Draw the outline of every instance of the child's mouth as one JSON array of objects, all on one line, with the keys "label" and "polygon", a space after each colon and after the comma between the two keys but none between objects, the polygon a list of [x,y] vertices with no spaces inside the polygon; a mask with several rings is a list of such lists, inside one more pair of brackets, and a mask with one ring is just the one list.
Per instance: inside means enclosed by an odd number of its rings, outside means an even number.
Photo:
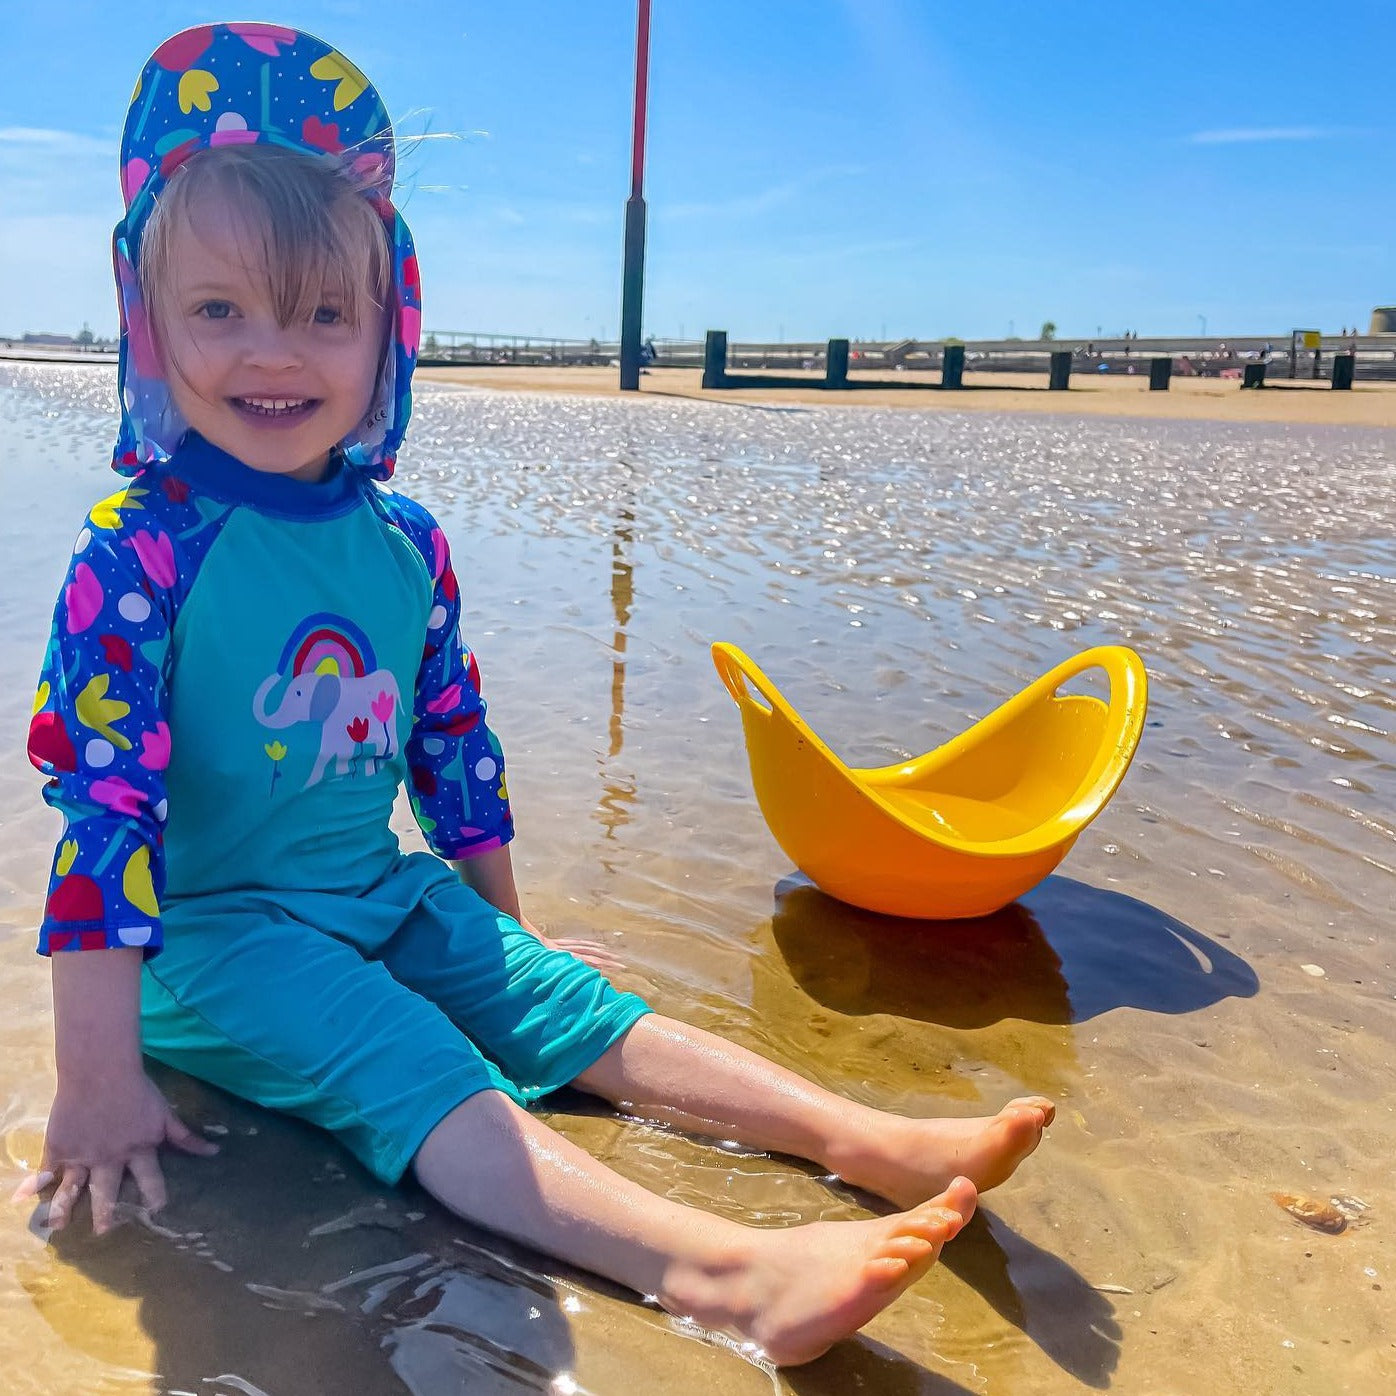
[{"label": "child's mouth", "polygon": [[230,400],[235,409],[244,416],[265,424],[289,423],[306,416],[318,406],[318,400],[307,398],[238,397]]}]

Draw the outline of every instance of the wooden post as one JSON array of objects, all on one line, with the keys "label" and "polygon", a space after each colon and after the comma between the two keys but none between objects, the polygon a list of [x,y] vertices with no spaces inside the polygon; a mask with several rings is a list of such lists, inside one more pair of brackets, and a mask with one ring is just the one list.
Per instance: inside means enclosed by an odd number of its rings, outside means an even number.
[{"label": "wooden post", "polygon": [[1172,368],[1172,357],[1153,357],[1150,363],[1150,391],[1169,391]]},{"label": "wooden post", "polygon": [[1355,368],[1355,353],[1349,352],[1335,355],[1333,359],[1332,378],[1332,389],[1337,390],[1351,390],[1353,384]]},{"label": "wooden post", "polygon": [[1064,391],[1069,389],[1072,355],[1071,350],[1052,351],[1050,356],[1049,391]]},{"label": "wooden post", "polygon": [[1243,374],[1242,389],[1262,389],[1265,385],[1267,366],[1263,361],[1254,361],[1243,364]]},{"label": "wooden post", "polygon": [[706,333],[704,367],[702,382],[703,389],[717,389],[725,387],[727,355],[727,332],[719,330],[710,330]]},{"label": "wooden post", "polygon": [[962,389],[965,356],[965,349],[963,345],[946,345],[943,350],[941,387],[945,389]]},{"label": "wooden post", "polygon": [[825,388],[832,389],[842,389],[848,386],[849,339],[829,339],[827,346]]}]

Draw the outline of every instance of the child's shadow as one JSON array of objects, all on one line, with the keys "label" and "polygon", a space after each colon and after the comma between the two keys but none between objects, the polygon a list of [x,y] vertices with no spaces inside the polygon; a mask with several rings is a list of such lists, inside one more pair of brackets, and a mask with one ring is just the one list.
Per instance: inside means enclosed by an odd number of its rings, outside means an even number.
[{"label": "child's shadow", "polygon": [[[128,1222],[101,1239],[92,1237],[85,1205],[70,1228],[50,1236],[52,1254],[110,1294],[139,1300],[139,1325],[154,1349],[155,1390],[203,1394],[352,1392],[356,1396],[435,1396],[448,1390],[503,1394],[549,1390],[576,1366],[572,1324],[556,1286],[532,1268],[538,1258],[454,1220],[412,1188],[384,1188],[363,1174],[330,1137],[290,1119],[264,1112],[152,1063],[150,1071],[185,1119],[222,1121],[229,1131],[225,1151],[212,1161],[165,1156],[172,1203],[150,1223]],[[108,1365],[130,1366],[130,1350],[92,1321],[92,1309],[68,1296],[49,1259],[18,1275],[40,1313],[66,1344]]]},{"label": "child's shadow", "polygon": [[[998,1218],[981,1208],[951,1245],[945,1247],[939,1263],[980,1294],[1006,1320],[1036,1342],[1046,1355],[1085,1385],[1098,1389],[1108,1388],[1119,1359],[1122,1332],[1110,1303],[1065,1263],[1013,1232]],[[951,1396],[966,1389],[947,1377],[925,1370],[863,1335],[851,1342],[839,1344],[818,1362],[782,1374],[792,1390],[803,1396],[839,1396],[861,1389],[883,1396]]]},{"label": "child's shadow", "polygon": [[791,876],[777,885],[772,933],[794,979],[815,1001],[846,1015],[885,1013],[956,1029],[985,1028],[1010,1017],[1045,1024],[1076,1024],[1121,1006],[1170,1015],[1192,1012],[1228,997],[1252,997],[1258,990],[1258,977],[1243,959],[1194,929],[1136,899],[1053,875],[1020,900],[992,916],[966,921],[910,921],[865,912],[826,896],[800,876]]},{"label": "child's shadow", "polygon": [[1108,1387],[1119,1358],[1122,1332],[1108,1298],[1092,1288],[1070,1265],[1015,1232],[990,1211],[981,1207],[957,1238],[943,1251],[940,1263],[984,1297],[1000,1315],[1034,1341],[1047,1356],[1086,1385],[1100,1389]]}]

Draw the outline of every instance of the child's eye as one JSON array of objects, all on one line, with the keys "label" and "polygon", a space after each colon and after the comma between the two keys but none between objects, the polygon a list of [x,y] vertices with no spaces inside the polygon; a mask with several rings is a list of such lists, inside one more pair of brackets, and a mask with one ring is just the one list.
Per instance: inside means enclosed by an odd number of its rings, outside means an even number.
[{"label": "child's eye", "polygon": [[315,310],[313,318],[316,325],[335,325],[343,322],[343,314],[337,307],[322,305]]},{"label": "child's eye", "polygon": [[198,309],[198,314],[209,320],[224,320],[230,317],[232,313],[232,307],[230,303],[225,301],[214,300],[202,304]]}]

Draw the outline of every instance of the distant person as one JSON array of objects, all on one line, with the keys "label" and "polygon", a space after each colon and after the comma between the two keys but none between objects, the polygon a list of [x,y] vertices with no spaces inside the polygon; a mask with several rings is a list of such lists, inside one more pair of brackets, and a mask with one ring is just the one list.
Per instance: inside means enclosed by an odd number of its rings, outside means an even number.
[{"label": "distant person", "polygon": [[[38,941],[52,971],[58,1077],[40,1164],[20,1195],[53,1190],[46,1221],[61,1229],[86,1193],[97,1232],[109,1230],[127,1171],[150,1209],[166,1200],[157,1150],[214,1151],[179,1119],[146,1073],[142,1052],[245,1098],[333,1131],[376,1177],[390,1186],[408,1172],[456,1215],[647,1295],[670,1313],[759,1346],[774,1363],[806,1362],[862,1326],[925,1273],[975,1210],[977,1191],[1004,1182],[1039,1143],[1054,1106],[1034,1095],[979,1120],[906,1118],[843,1098],[720,1037],[657,1015],[600,973],[615,961],[592,942],[550,942],[523,917],[508,845],[515,831],[502,752],[486,721],[477,662],[460,640],[461,592],[445,534],[423,505],[385,487],[408,424],[422,302],[413,240],[391,200],[396,150],[382,99],[347,59],[310,34],[242,22],[187,29],[158,48],[141,77],[120,148],[127,206],[114,242],[122,318],[120,430],[113,465],[130,483],[91,512],[67,563],[28,743],[49,803],[65,815]],[[681,1130],[811,1158],[818,1169],[892,1201],[888,1215],[773,1229],[702,1211],[613,1171],[526,1108],[565,1084]],[[432,852],[402,853],[389,821],[403,781]],[[213,104],[181,101],[194,66]]]}]

